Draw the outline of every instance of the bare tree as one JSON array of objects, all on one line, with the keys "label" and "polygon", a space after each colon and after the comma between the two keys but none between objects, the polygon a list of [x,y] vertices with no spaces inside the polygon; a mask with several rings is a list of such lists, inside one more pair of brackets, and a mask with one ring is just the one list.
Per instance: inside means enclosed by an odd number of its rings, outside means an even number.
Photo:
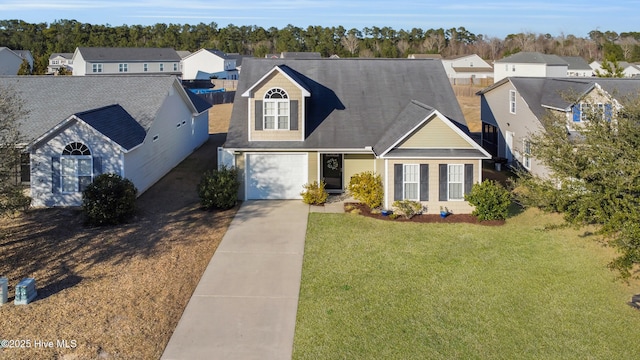
[{"label": "bare tree", "polygon": [[348,35],[342,37],[341,39],[341,43],[346,50],[352,55],[353,55],[354,57],[358,50],[359,46],[359,39],[353,33],[349,33]]},{"label": "bare tree", "polygon": [[634,49],[638,44],[638,41],[634,38],[630,36],[629,36],[619,39],[618,43],[621,48],[623,52],[624,59],[626,60],[630,60]]}]

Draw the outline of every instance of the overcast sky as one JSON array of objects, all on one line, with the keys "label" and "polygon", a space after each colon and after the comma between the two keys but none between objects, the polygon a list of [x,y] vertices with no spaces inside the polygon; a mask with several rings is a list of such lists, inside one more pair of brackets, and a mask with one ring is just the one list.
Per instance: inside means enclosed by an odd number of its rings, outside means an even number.
[{"label": "overcast sky", "polygon": [[373,0],[154,0],[133,1],[115,0],[110,1],[96,0],[0,0],[0,20],[19,19],[30,23],[51,22],[62,19],[73,19],[84,23],[118,25],[152,25],[157,23],[192,24],[215,22],[220,28],[231,24],[283,28],[289,24],[304,28],[311,25],[327,27],[342,25],[347,29],[355,28],[361,30],[366,27],[390,27],[397,30],[463,27],[475,34],[502,37],[512,33],[527,32],[557,35],[563,34],[587,37],[590,30],[625,32],[640,30],[640,0],[599,0],[571,1],[565,0],[525,2],[515,1],[430,1],[408,0],[383,1]]}]

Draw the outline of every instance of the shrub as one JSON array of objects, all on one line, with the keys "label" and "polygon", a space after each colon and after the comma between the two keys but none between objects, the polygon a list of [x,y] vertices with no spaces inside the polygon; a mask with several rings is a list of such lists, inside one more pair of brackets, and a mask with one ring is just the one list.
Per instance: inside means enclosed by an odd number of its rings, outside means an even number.
[{"label": "shrub", "polygon": [[87,223],[91,225],[107,225],[118,224],[126,222],[134,215],[136,209],[135,205],[137,193],[137,189],[131,181],[116,174],[110,173],[106,173],[96,177],[92,183],[87,186],[83,193],[82,209]]},{"label": "shrub", "polygon": [[410,219],[417,214],[421,214],[423,210],[423,206],[420,202],[409,200],[399,200],[401,201],[396,201],[392,204],[393,210],[394,208],[394,213],[401,215],[406,219]]},{"label": "shrub", "polygon": [[316,205],[320,205],[325,203],[328,197],[328,194],[325,190],[325,185],[324,181],[319,182],[315,181],[314,182],[303,185],[305,190],[299,194],[304,198],[302,199],[305,204]]},{"label": "shrub", "polygon": [[477,216],[480,221],[489,220],[499,220],[506,219],[508,213],[508,209],[511,203],[511,195],[507,189],[497,182],[492,180],[487,180],[473,186],[470,193],[465,195],[465,200],[475,207],[472,215]]},{"label": "shrub", "polygon": [[206,209],[216,208],[221,209],[229,209],[235,206],[237,202],[240,183],[238,179],[238,173],[236,167],[227,167],[223,165],[218,169],[211,170],[204,173],[197,189],[201,204]]},{"label": "shrub", "polygon": [[383,196],[383,186],[381,176],[377,175],[370,171],[359,173],[351,177],[348,187],[349,193],[357,200],[367,205],[371,209],[372,209],[382,206]]}]

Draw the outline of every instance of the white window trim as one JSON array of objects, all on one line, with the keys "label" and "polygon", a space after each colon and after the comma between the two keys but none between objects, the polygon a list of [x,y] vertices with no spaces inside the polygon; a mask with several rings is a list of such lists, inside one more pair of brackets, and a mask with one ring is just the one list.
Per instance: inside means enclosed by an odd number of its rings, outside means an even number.
[{"label": "white window trim", "polygon": [[143,72],[148,72],[148,63],[144,63],[143,66]]},{"label": "white window trim", "polygon": [[531,144],[530,140],[525,138],[523,140],[522,165],[526,168],[524,169],[530,170],[531,168]]},{"label": "white window trim", "polygon": [[509,112],[512,114],[516,114],[517,109],[516,106],[516,91],[514,90],[509,90]]},{"label": "white window trim", "polygon": [[[403,164],[403,170],[402,177],[403,175],[402,184],[402,189],[403,193],[402,198],[406,200],[419,201],[420,197],[420,164]],[[416,198],[408,198],[405,191],[405,184],[415,184],[417,189],[416,192]],[[408,168],[412,168],[415,173],[418,178],[414,181],[408,181],[407,178]]]},{"label": "white window trim", "polygon": [[[94,174],[93,173],[93,159],[91,155],[62,155],[60,158],[60,192],[66,194],[70,194],[80,192],[80,188],[79,176],[90,176],[92,183]],[[67,176],[63,175],[65,175],[64,160],[69,159],[74,160],[74,173],[71,177],[75,179],[74,184],[75,186],[74,191],[65,191],[65,184],[64,180]],[[79,160],[91,160],[91,170],[89,175],[80,175],[78,172],[78,164]]]},{"label": "white window trim", "polygon": [[95,63],[93,64],[92,65],[92,73],[102,73],[103,71],[103,64],[101,63]]},{"label": "white window trim", "polygon": [[[464,189],[465,173],[464,164],[448,164],[447,169],[447,197],[448,201],[464,201]],[[458,182],[454,182],[450,179],[451,167],[457,167],[461,168],[461,180]],[[450,184],[460,184],[461,188],[461,194],[462,194],[461,198],[452,198],[450,192]]]},{"label": "white window trim", "polygon": [[[291,105],[288,94],[284,89],[278,88],[273,88],[268,90],[265,94],[263,98],[263,115],[262,119],[263,123],[263,130],[270,131],[286,131],[290,130],[291,124]],[[272,128],[267,127],[267,106],[268,102],[269,104],[273,103],[274,107],[274,115],[268,115],[274,117],[274,127]],[[277,92],[282,94],[284,98],[268,98],[271,92]],[[279,114],[279,105],[286,102],[286,114]],[[285,127],[280,127],[279,117],[286,116],[286,123]]]},{"label": "white window trim", "polygon": [[162,72],[164,71],[164,65],[165,64],[161,63],[159,65],[159,71]]},{"label": "white window trim", "polygon": [[128,72],[128,64],[126,63],[119,63],[118,66],[118,71],[122,73],[124,72],[124,73]]}]

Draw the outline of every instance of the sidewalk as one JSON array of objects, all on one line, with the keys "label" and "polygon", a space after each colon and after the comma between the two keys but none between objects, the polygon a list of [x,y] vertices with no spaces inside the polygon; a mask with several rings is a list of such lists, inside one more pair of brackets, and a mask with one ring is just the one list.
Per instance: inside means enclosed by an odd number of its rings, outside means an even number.
[{"label": "sidewalk", "polygon": [[194,292],[161,358],[166,360],[183,359],[291,359],[307,222],[310,207],[298,200],[286,201],[261,200],[244,202],[233,220]]}]

